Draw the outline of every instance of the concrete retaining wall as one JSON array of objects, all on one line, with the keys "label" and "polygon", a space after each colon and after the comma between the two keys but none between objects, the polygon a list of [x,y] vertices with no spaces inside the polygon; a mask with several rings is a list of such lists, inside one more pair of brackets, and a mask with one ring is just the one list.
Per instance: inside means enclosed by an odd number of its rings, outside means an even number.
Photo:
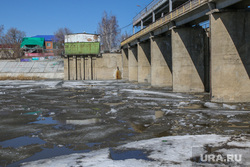
[{"label": "concrete retaining wall", "polygon": [[94,69],[94,73],[93,71],[94,76],[93,79],[98,80],[108,80],[117,79],[116,77],[117,66],[121,72],[122,66],[122,56],[123,55],[114,53],[115,54],[109,53],[111,54],[103,54],[102,58],[96,58],[93,65]]},{"label": "concrete retaining wall", "polygon": [[62,59],[58,59],[60,60],[48,61],[41,62],[43,61],[35,62],[25,62],[9,61],[3,60],[5,61],[0,61],[0,77],[21,77],[19,76],[28,77],[38,77],[46,79],[63,79],[64,77],[64,64]]}]

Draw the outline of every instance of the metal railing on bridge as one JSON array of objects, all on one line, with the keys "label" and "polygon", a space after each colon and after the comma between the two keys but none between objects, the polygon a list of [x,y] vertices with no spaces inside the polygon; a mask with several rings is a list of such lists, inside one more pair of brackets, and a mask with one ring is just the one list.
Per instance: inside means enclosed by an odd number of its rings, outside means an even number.
[{"label": "metal railing on bridge", "polygon": [[147,6],[139,13],[133,18],[133,25],[137,24],[144,16],[146,16],[154,11],[154,10],[167,1],[169,0],[155,0],[153,1]]},{"label": "metal railing on bridge", "polygon": [[165,16],[159,19],[155,22],[151,24],[147,27],[138,32],[130,37],[121,42],[121,46],[122,46],[152,31],[166,24],[171,22],[171,21],[176,19],[181,16],[203,5],[209,1],[207,0],[190,0],[172,11]]}]

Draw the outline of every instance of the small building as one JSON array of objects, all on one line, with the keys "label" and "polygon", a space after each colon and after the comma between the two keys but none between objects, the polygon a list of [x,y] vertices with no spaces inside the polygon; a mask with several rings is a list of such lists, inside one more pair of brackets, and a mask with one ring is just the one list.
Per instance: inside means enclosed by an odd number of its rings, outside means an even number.
[{"label": "small building", "polygon": [[23,49],[25,57],[33,57],[31,56],[39,57],[54,56],[54,42],[56,42],[55,37],[54,35],[38,35],[36,36],[23,38],[23,40],[21,44],[21,49]]},{"label": "small building", "polygon": [[56,42],[55,37],[54,35],[38,35],[31,37],[34,38],[44,38],[45,44],[45,48],[47,51],[48,52],[53,52],[54,46],[54,42]]}]

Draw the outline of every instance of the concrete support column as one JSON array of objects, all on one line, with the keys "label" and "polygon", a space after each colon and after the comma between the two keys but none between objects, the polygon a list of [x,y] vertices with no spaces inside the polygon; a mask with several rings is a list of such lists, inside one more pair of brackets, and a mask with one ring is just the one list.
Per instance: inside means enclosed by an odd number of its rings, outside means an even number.
[{"label": "concrete support column", "polygon": [[77,80],[82,80],[82,79],[81,75],[82,77],[81,70],[81,57],[77,56],[76,58],[77,62],[77,68],[76,66],[77,70]]},{"label": "concrete support column", "polygon": [[86,56],[85,59],[85,79],[87,80],[91,80],[91,57],[90,56]]},{"label": "concrete support column", "polygon": [[134,47],[129,47],[128,52],[128,65],[129,77],[129,81],[134,81],[138,82],[138,63],[137,50],[137,46],[132,46]]},{"label": "concrete support column", "polygon": [[77,59],[76,61],[77,57],[75,56],[70,56],[69,59],[69,70],[70,68],[69,72],[70,70],[69,74],[70,72],[70,78],[69,76],[70,80],[76,80],[77,78],[77,68],[76,70],[77,64],[76,65]]},{"label": "concrete support column", "polygon": [[172,65],[171,36],[166,34],[164,36],[160,37],[154,37],[150,39],[151,51],[151,85],[153,86],[166,87],[172,87]]},{"label": "concrete support column", "polygon": [[141,83],[150,83],[151,79],[151,68],[150,45],[150,41],[145,41],[147,42],[141,42],[137,44],[138,52],[138,82]]},{"label": "concrete support column", "polygon": [[200,27],[196,28],[189,27],[185,28],[177,28],[172,30],[172,50],[173,74],[173,92],[205,92],[204,80],[205,76],[204,78],[205,70],[204,72],[205,42],[206,34],[204,30]]},{"label": "concrete support column", "polygon": [[242,11],[243,12],[237,11],[217,13],[212,13],[210,16],[211,40],[210,39],[211,45],[211,100],[218,102],[250,102],[250,28],[250,12]]},{"label": "concrete support column", "polygon": [[96,63],[96,57],[94,56],[91,57],[92,71],[92,80],[96,80],[97,77],[95,65]]},{"label": "concrete support column", "polygon": [[144,25],[143,26],[143,21],[141,19],[141,31],[143,29]]},{"label": "concrete support column", "polygon": [[127,48],[123,48],[122,51],[122,78],[124,79],[128,79],[128,49]]},{"label": "concrete support column", "polygon": [[85,80],[85,61],[84,56],[81,56],[81,79],[84,80]]},{"label": "concrete support column", "polygon": [[69,60],[67,55],[65,55],[64,60],[64,80],[69,80]]}]

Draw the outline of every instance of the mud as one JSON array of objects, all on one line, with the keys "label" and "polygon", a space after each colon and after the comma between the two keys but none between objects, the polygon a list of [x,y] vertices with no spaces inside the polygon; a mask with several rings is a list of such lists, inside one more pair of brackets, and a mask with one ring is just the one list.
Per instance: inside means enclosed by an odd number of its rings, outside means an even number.
[{"label": "mud", "polygon": [[124,81],[41,81],[0,81],[0,152],[0,166],[17,166],[21,163],[46,158],[73,153],[87,152],[102,148],[112,148],[133,141],[157,137],[177,135],[218,134],[231,135],[250,134],[250,110],[250,103],[234,104],[227,104],[213,103],[209,102],[209,93],[195,93],[191,94],[173,93],[167,88],[153,88],[148,85],[128,83]]}]

